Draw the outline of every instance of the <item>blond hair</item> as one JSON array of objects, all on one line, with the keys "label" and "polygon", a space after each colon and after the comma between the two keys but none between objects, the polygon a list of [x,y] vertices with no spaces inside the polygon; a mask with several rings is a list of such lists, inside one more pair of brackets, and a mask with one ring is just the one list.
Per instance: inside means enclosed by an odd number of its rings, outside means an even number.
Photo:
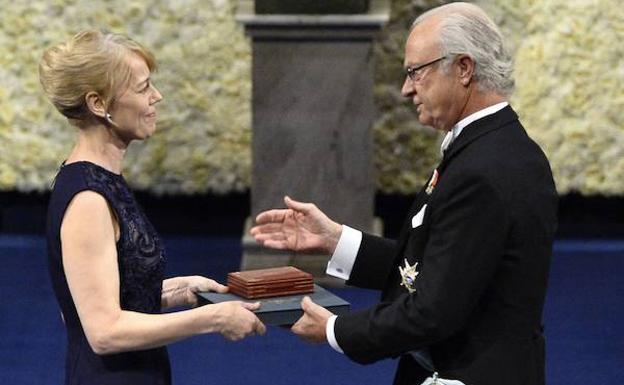
[{"label": "blond hair", "polygon": [[69,119],[84,120],[91,114],[86,104],[85,96],[90,92],[97,92],[103,100],[108,110],[114,102],[115,95],[129,84],[132,72],[127,59],[130,54],[135,54],[144,59],[150,71],[156,70],[156,62],[154,57],[148,50],[138,43],[123,35],[103,32],[96,30],[85,30],[75,35],[67,42],[56,45],[46,50],[43,55],[39,64],[39,79],[45,94],[59,112]]}]

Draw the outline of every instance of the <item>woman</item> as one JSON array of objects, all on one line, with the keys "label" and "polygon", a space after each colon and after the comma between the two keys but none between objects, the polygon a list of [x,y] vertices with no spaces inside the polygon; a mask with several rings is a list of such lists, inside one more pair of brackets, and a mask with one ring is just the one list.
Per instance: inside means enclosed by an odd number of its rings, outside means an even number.
[{"label": "woman", "polygon": [[156,66],[153,56],[144,47],[124,36],[90,30],[79,33],[68,42],[52,47],[45,52],[40,63],[40,80],[45,93],[56,108],[77,130],[77,142],[57,175],[49,206],[47,228],[50,273],[68,333],[68,350],[66,360],[66,384],[114,385],[127,384],[171,384],[169,361],[165,345],[193,335],[217,332],[233,341],[255,333],[264,334],[265,327],[252,312],[258,305],[230,302],[161,314],[162,309],[197,303],[194,292],[212,290],[225,293],[227,288],[210,279],[198,276],[163,279],[165,259],[161,240],[135,201],[121,173],[124,155],[130,141],[147,139],[154,133],[156,121],[156,105],[163,97],[151,82],[150,74]]}]

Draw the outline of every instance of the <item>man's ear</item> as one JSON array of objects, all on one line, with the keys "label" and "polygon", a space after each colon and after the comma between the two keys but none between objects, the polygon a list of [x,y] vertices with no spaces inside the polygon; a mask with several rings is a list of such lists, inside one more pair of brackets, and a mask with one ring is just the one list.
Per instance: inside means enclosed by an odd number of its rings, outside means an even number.
[{"label": "man's ear", "polygon": [[458,68],[458,74],[461,84],[467,87],[471,82],[474,75],[475,67],[475,62],[470,56],[466,55],[461,55],[457,58]]},{"label": "man's ear", "polygon": [[104,102],[99,94],[93,91],[90,91],[85,96],[85,100],[87,107],[91,113],[101,118],[105,118],[106,112],[106,108]]}]

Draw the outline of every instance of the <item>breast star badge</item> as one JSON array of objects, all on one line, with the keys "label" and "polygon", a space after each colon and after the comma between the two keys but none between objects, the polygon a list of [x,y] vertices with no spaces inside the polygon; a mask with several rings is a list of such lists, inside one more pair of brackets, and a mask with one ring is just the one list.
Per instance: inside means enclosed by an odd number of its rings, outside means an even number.
[{"label": "breast star badge", "polygon": [[414,293],[416,291],[415,286],[415,280],[419,272],[415,270],[418,264],[417,261],[414,265],[410,265],[406,259],[404,259],[405,266],[403,267],[399,266],[399,271],[402,279],[401,286],[403,286],[407,289],[410,294]]}]

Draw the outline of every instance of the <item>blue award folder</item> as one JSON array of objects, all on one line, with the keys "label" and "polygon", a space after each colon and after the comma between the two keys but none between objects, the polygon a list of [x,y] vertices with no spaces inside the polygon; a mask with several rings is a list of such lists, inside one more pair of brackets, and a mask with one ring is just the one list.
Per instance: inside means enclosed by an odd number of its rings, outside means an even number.
[{"label": "blue award folder", "polygon": [[309,296],[313,302],[327,309],[331,312],[337,315],[342,315],[348,313],[350,304],[336,295],[316,284],[312,293],[293,295],[265,298],[254,300],[248,300],[233,294],[227,293],[224,294],[211,292],[205,292],[197,293],[200,304],[213,304],[228,301],[239,301],[252,303],[261,302],[261,307],[255,313],[261,321],[267,325],[293,325],[303,314],[300,304],[304,296]]}]

